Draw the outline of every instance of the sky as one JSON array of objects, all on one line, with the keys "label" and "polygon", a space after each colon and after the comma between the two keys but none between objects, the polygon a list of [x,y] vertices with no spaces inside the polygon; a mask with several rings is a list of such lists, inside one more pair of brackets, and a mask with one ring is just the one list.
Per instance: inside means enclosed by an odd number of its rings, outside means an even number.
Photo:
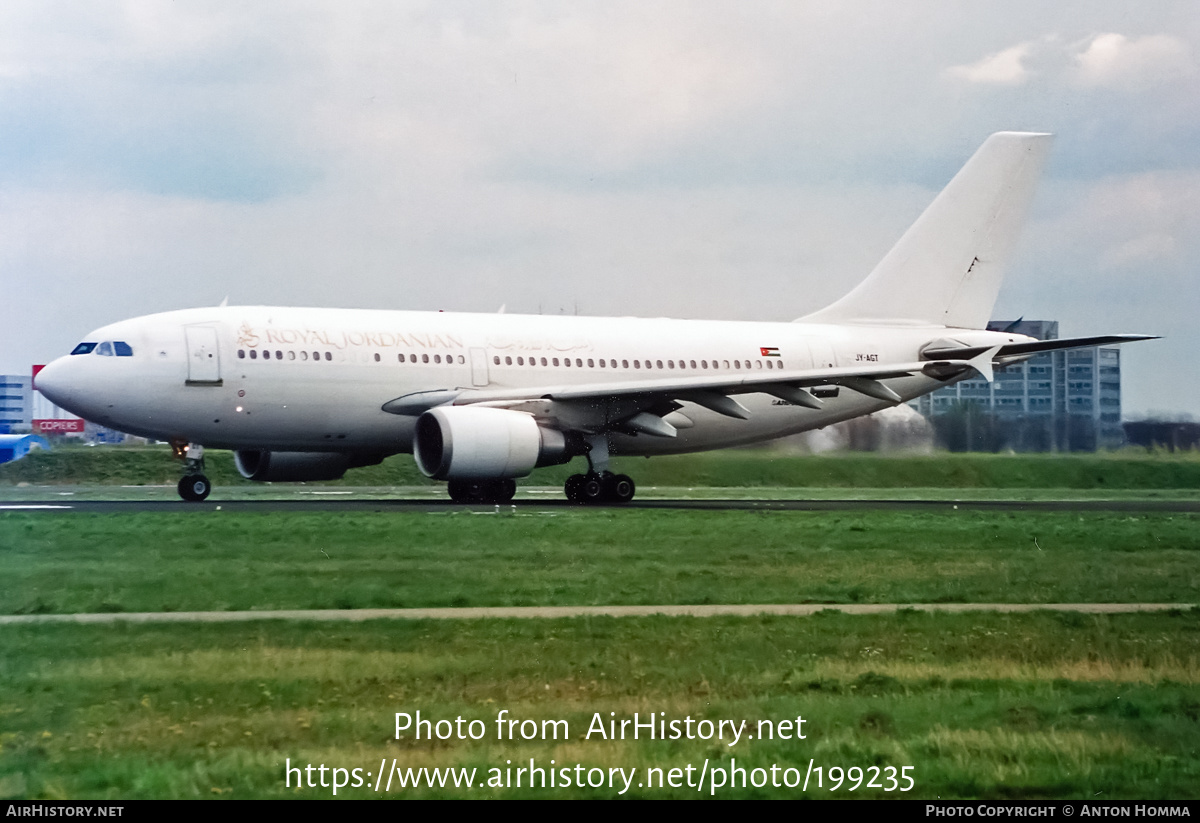
[{"label": "sky", "polygon": [[754,2],[202,2],[6,2],[0,5],[0,272],[9,314],[0,331],[0,372],[17,373],[67,352],[93,328],[131,316],[217,303],[321,306],[789,321],[834,301],[864,277],[987,136],[997,130],[1053,131],[1055,148],[994,317],[1059,320],[1063,337],[1131,331],[1164,337],[1123,347],[1124,416],[1200,416],[1200,276],[1200,16],[1194,2]]}]

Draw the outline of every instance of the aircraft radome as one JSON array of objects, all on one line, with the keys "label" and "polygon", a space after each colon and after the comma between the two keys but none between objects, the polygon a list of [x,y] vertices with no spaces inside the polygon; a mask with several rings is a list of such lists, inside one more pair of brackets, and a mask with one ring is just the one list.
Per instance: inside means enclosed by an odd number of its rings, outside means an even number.
[{"label": "aircraft radome", "polygon": [[232,449],[241,475],[259,481],[322,481],[409,451],[424,475],[449,482],[449,495],[459,502],[503,502],[513,497],[515,481],[537,467],[586,458],[587,471],[566,481],[566,497],[579,503],[626,502],[634,496],[634,480],[609,472],[610,456],[676,454],[766,441],[882,410],[978,373],[990,381],[994,366],[1016,362],[1041,351],[1144,339],[1140,334],[1047,341],[985,329],[1052,136],[1009,132],[992,135],[862,283],[838,302],[790,323],[744,322],[234,306],[173,311],[123,321],[94,330],[71,353],[50,363],[37,377],[37,388],[56,404],[86,419],[129,433],[172,443],[185,468],[178,492],[187,500],[204,500],[212,486],[203,473],[203,448]]}]

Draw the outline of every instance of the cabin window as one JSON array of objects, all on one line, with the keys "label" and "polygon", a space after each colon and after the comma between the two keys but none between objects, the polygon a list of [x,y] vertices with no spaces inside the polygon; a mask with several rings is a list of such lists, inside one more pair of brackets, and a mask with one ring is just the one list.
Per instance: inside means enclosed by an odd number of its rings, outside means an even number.
[{"label": "cabin window", "polygon": [[435,354],[434,357],[434,362],[438,364],[440,364],[442,359],[440,354]]},{"label": "cabin window", "polygon": [[509,355],[504,358],[505,362],[505,365],[511,366],[512,364],[512,359]]},{"label": "cabin window", "polygon": [[428,354],[422,354],[421,358],[421,362],[424,364],[428,364],[429,362],[429,358]]},{"label": "cabin window", "polygon": [[663,367],[663,362],[660,360],[655,361],[657,369],[662,369]]},{"label": "cabin window", "polygon": [[93,342],[81,342],[69,353],[72,355],[83,355],[91,353],[97,346],[97,343]]},{"label": "cabin window", "polygon": [[315,360],[320,360],[320,353],[316,351],[312,352],[312,358],[315,362]]},{"label": "cabin window", "polygon": [[[296,355],[294,351],[291,350],[287,353],[289,361],[293,361],[296,359]],[[378,353],[376,356],[376,360],[380,359]]]},{"label": "cabin window", "polygon": [[517,365],[519,366],[523,366],[524,364],[524,358],[518,355],[517,360]]},{"label": "cabin window", "polygon": [[241,349],[237,350],[237,355],[239,359],[245,359],[245,350]]},{"label": "cabin window", "polygon": [[552,365],[556,367],[560,366],[559,362],[559,358],[552,358]]},{"label": "cabin window", "polygon": [[324,355],[324,359],[327,361],[332,361],[332,353],[327,351]]},{"label": "cabin window", "polygon": [[587,361],[588,368],[593,368],[595,367],[593,358],[592,360],[590,357]]},{"label": "cabin window", "polygon": [[635,359],[633,362],[633,365],[634,369],[640,369],[640,361]]},{"label": "cabin window", "polygon": [[307,361],[308,359],[308,352],[306,351],[301,351],[301,360],[303,361]]},{"label": "cabin window", "polygon": [[708,364],[706,360],[702,360],[700,361],[701,367],[701,369],[708,369]]},{"label": "cabin window", "polygon": [[543,357],[541,359],[541,365],[544,367],[548,365],[548,363],[547,358]]},{"label": "cabin window", "polygon": [[500,358],[498,355],[493,357],[493,361],[494,365],[500,365]]},{"label": "cabin window", "polygon": [[257,351],[252,349],[249,354],[250,354],[250,359],[255,360],[253,359],[257,359]]},{"label": "cabin window", "polygon": [[374,353],[374,358],[375,362],[380,362],[381,360],[381,355],[378,353]]}]

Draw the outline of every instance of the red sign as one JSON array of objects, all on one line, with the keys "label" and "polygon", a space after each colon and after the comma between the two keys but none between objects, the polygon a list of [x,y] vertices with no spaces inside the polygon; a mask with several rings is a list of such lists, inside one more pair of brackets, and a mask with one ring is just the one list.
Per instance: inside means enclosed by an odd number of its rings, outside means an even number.
[{"label": "red sign", "polygon": [[31,387],[36,390],[36,378],[38,374],[41,370],[45,368],[45,364],[36,364],[32,366],[31,383]]},{"label": "red sign", "polygon": [[32,424],[33,431],[40,433],[83,433],[85,429],[85,420],[77,418],[69,419],[33,419]]}]

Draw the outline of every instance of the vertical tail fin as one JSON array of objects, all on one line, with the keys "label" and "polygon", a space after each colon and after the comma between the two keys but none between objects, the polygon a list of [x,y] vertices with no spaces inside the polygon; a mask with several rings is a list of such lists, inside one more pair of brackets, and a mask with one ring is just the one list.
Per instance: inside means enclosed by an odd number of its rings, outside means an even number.
[{"label": "vertical tail fin", "polygon": [[864,281],[839,301],[800,320],[807,322],[928,324],[980,330],[986,326],[999,291],[1004,267],[1016,242],[1052,140],[1049,134],[1005,132],[992,134]]}]

